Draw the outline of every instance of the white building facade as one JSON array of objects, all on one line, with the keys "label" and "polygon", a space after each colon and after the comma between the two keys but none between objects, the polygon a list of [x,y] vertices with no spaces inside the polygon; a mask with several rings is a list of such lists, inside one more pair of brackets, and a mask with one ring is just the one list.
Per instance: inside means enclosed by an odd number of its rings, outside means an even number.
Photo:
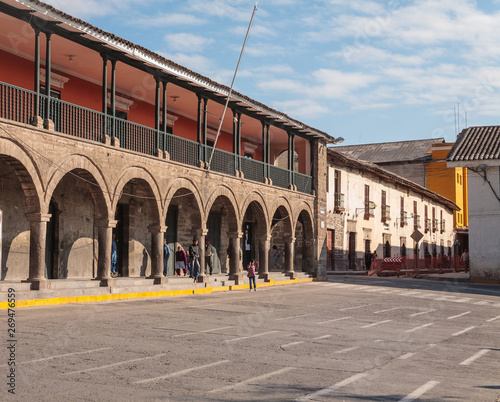
[{"label": "white building facade", "polygon": [[482,126],[466,128],[460,135],[448,156],[448,167],[468,167],[469,205],[469,251],[471,280],[475,281],[500,283],[500,131],[500,126]]},{"label": "white building facade", "polygon": [[366,270],[366,252],[376,252],[379,258],[388,257],[403,257],[407,268],[416,267],[416,260],[419,259],[419,268],[436,268],[451,256],[453,243],[453,211],[459,209],[453,202],[419,185],[371,163],[354,158],[329,149],[327,181],[327,247],[328,253],[327,270]]}]

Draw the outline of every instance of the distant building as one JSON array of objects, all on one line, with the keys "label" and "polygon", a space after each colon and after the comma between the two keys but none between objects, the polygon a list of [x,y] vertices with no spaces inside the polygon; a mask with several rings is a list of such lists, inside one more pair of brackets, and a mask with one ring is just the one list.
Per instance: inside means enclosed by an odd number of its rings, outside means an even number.
[{"label": "distant building", "polygon": [[468,214],[467,191],[467,169],[459,167],[451,168],[446,165],[446,157],[454,143],[445,143],[444,138],[429,139],[369,144],[335,147],[334,149],[351,156],[374,163],[394,173],[404,177],[441,195],[454,202],[460,209],[454,212],[454,221],[453,225],[455,229],[454,248],[454,255],[458,257],[463,249],[468,248]]},{"label": "distant building", "polygon": [[448,156],[448,168],[467,168],[469,172],[468,178],[469,196],[469,218],[470,237],[469,242],[471,279],[500,282],[500,236],[499,232],[500,224],[500,126],[485,126],[483,127],[471,127],[462,131]]},{"label": "distant building", "polygon": [[[376,251],[379,258],[401,256],[406,257],[408,267],[414,267],[416,258],[423,260],[425,256],[429,256],[428,263],[433,266],[437,265],[443,255],[450,256],[452,252],[453,240],[453,212],[459,209],[456,204],[442,196],[420,185],[369,162],[358,159],[338,151],[335,147],[328,152],[327,192],[327,270],[365,270],[365,253]],[[417,231],[424,236],[419,240],[417,255],[417,243],[412,237]]]},{"label": "distant building", "polygon": [[444,138],[438,138],[436,139],[430,139],[406,141],[366,144],[349,146],[339,146],[334,148],[335,150],[362,160],[374,163],[398,175],[406,178],[422,186],[427,187],[427,171],[428,163],[432,161],[432,157],[429,152],[434,144],[439,144],[444,143]]}]

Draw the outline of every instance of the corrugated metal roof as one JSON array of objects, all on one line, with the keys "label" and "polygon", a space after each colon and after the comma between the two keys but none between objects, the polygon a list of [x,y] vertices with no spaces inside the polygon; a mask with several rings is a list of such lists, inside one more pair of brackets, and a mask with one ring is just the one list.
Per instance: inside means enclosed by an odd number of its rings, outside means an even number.
[{"label": "corrugated metal roof", "polygon": [[379,143],[359,145],[333,147],[332,149],[362,160],[378,163],[413,161],[429,159],[431,155],[427,153],[431,150],[433,144],[440,143],[445,143],[444,138],[407,141]]},{"label": "corrugated metal roof", "polygon": [[455,144],[448,155],[447,160],[450,161],[474,161],[500,159],[500,126],[480,126],[476,127],[469,127],[461,132]]}]

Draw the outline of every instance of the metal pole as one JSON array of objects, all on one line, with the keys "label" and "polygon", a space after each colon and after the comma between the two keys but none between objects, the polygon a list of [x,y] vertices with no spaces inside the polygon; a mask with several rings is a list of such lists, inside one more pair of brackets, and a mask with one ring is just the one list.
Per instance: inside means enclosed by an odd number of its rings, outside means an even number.
[{"label": "metal pole", "polygon": [[247,31],[246,35],[239,58],[232,81],[226,102],[221,119],[219,125],[216,137],[214,143],[210,158],[208,162],[208,168],[210,168],[211,161],[214,153],[223,122],[231,96],[233,87],[242,57],[246,44],[250,31],[251,27],[257,7],[258,2],[256,2],[253,11]]}]

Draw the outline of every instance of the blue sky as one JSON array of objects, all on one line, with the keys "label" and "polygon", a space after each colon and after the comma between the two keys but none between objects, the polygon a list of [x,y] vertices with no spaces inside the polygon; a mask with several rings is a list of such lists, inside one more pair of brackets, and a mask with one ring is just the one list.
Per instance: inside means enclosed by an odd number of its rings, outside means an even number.
[{"label": "blue sky", "polygon": [[[451,142],[456,138],[455,109],[460,104],[460,129],[464,128],[466,113],[468,126],[500,124],[500,0],[391,0],[383,1],[361,0],[260,0],[252,29],[235,84],[237,91],[336,137],[345,137],[345,145],[442,137]],[[55,7],[153,51],[225,85],[230,84],[255,2],[251,0],[148,0],[144,6],[144,0],[47,0]]]}]

